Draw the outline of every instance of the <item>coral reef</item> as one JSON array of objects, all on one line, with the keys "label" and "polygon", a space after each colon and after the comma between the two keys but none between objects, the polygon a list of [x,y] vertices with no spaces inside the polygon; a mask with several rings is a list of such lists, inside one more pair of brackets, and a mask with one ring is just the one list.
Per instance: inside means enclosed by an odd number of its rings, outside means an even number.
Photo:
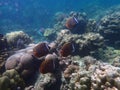
[{"label": "coral reef", "polygon": [[95,32],[95,31],[97,28],[97,24],[96,20],[92,19],[88,19],[88,21],[86,27],[86,32]]},{"label": "coral reef", "polygon": [[66,79],[70,79],[72,75],[72,73],[74,73],[78,71],[79,70],[79,66],[77,65],[67,65],[69,66],[65,69],[64,74],[64,78]]},{"label": "coral reef", "polygon": [[2,74],[5,70],[4,65],[6,60],[9,56],[8,50],[7,52],[6,50],[1,52],[0,53],[0,74]]},{"label": "coral reef", "polygon": [[74,44],[75,49],[75,53],[73,53],[81,56],[89,55],[89,54],[94,52],[96,50],[104,45],[104,40],[102,36],[98,33],[87,33],[82,35],[74,34],[61,34],[61,32],[58,36],[58,37],[55,42],[56,42],[56,43],[58,46],[59,49],[64,43],[71,42]]},{"label": "coral reef", "polygon": [[99,64],[98,67],[97,66],[94,73],[91,77],[92,84],[92,88],[90,89],[95,90],[99,90],[104,89],[102,90],[107,89],[112,89],[110,90],[114,89],[118,89],[119,90],[120,89],[119,85],[120,79],[120,71],[119,73],[120,68],[115,67],[105,63],[101,63],[103,64]]},{"label": "coral reef", "polygon": [[5,36],[6,38],[9,46],[14,48],[18,47],[18,49],[20,45],[20,48],[22,44],[23,47],[21,48],[25,48],[25,45],[27,45],[31,43],[32,41],[32,40],[27,34],[22,31],[13,31],[15,32],[7,33]]},{"label": "coral reef", "polygon": [[91,89],[91,84],[90,86],[91,82],[90,78],[91,80],[89,72],[85,71],[81,71],[79,72],[78,70],[78,73],[75,72],[71,74],[71,76],[70,81],[66,83],[61,86],[61,90],[91,90],[90,87]]},{"label": "coral reef", "polygon": [[22,77],[22,78],[26,80],[32,76],[34,73],[35,75],[36,69],[37,71],[40,64],[40,62],[30,54],[24,53],[18,53],[16,54],[15,54],[9,57],[6,62],[5,65],[5,69],[7,70],[16,69]]},{"label": "coral reef", "polygon": [[[61,15],[61,13],[59,17],[59,15],[55,15],[56,19],[58,17],[59,19],[60,16],[63,18],[55,23],[53,28],[54,28],[56,32],[60,32],[61,29],[66,29],[67,28],[73,33],[79,34],[83,34],[85,32],[89,32],[94,31],[94,30],[96,27],[96,21],[93,19],[88,19],[86,13],[82,12],[84,13],[72,11],[69,13],[61,16]],[[72,25],[73,22],[74,20],[76,23],[73,25],[73,26]],[[73,28],[69,28],[70,26],[71,27]],[[78,21],[77,23],[76,21]]]},{"label": "coral reef", "polygon": [[5,71],[4,67],[5,61],[9,56],[8,50],[9,52],[8,47],[9,49],[8,45],[7,40],[2,33],[1,35],[0,33],[0,74],[1,74]]},{"label": "coral reef", "polygon": [[56,31],[54,29],[50,28],[46,28],[43,36],[48,40],[50,40],[50,41],[54,40],[56,35]]},{"label": "coral reef", "polygon": [[3,36],[5,35],[0,34],[0,51],[8,48],[8,46],[7,39]]},{"label": "coral reef", "polygon": [[[108,44],[119,47],[120,43],[119,37],[120,29],[119,25],[120,13],[116,11],[104,16],[98,23],[93,19],[88,19],[85,13],[75,12],[73,11],[68,14],[63,13],[59,12],[55,14],[55,23],[53,28],[45,28],[47,29],[42,28],[38,32],[37,29],[33,31],[45,37],[51,43],[45,42],[41,42],[37,44],[30,44],[32,41],[30,37],[22,31],[17,31],[6,34],[5,38],[1,33],[0,35],[0,90],[120,90],[120,50],[106,46],[104,41]],[[8,47],[10,47],[9,52],[7,50]],[[15,52],[16,48],[21,50],[16,51]],[[12,55],[8,58],[10,52]],[[26,48],[22,50],[21,48]],[[109,62],[113,64],[109,64]]]},{"label": "coral reef", "polygon": [[64,20],[65,17],[66,19],[67,15],[65,13],[61,12],[57,12],[56,14],[55,12],[54,18],[56,22],[60,22]]},{"label": "coral reef", "polygon": [[102,48],[100,48],[96,51],[95,52],[95,53],[91,55],[95,57],[96,57],[96,58],[101,60],[105,62],[112,63],[116,57],[120,56],[120,50],[118,50],[112,47],[108,47],[108,45],[106,48],[106,46]]},{"label": "coral reef", "polygon": [[6,70],[16,69],[22,77],[23,79],[28,80],[28,78],[29,78],[35,74],[35,73],[39,68],[39,66],[42,61],[37,59],[33,54],[33,48],[35,47],[34,43],[33,45],[29,45],[26,49],[21,49],[23,50],[16,51],[16,53],[12,55],[6,60],[5,67]]},{"label": "coral reef", "polygon": [[37,80],[34,87],[35,90],[60,90],[61,82],[61,75],[59,71],[55,74],[53,74],[49,73],[44,75],[40,75]]},{"label": "coral reef", "polygon": [[97,31],[101,33],[100,34],[105,38],[107,44],[110,45],[114,46],[115,47],[119,47],[120,45],[120,39],[119,41],[120,37],[120,19],[119,21],[120,16],[120,12],[114,12],[112,13],[111,13],[107,15],[106,15],[101,19],[99,24],[97,28],[98,28]]},{"label": "coral reef", "polygon": [[[61,90],[69,90],[67,89],[72,90],[106,90],[104,89],[109,90],[107,89],[111,90],[115,90],[114,89],[118,90],[120,89],[119,85],[120,77],[120,71],[119,73],[120,68],[116,67],[113,66],[107,63],[105,63],[98,61],[92,57],[88,56],[81,59],[84,60],[85,65],[83,66],[85,67],[81,66],[80,66],[78,70],[76,71],[78,72],[69,72],[70,74],[69,81],[66,82],[66,79],[63,83],[61,87]],[[72,70],[67,68],[66,68],[65,72],[67,70]],[[66,77],[64,74],[64,78]]]},{"label": "coral reef", "polygon": [[25,86],[25,84],[23,80],[15,69],[10,69],[12,70],[8,70],[5,72],[3,74],[0,78],[0,90],[17,90],[18,89],[23,90]]},{"label": "coral reef", "polygon": [[120,67],[120,56],[118,56],[114,58],[112,65],[116,67]]}]

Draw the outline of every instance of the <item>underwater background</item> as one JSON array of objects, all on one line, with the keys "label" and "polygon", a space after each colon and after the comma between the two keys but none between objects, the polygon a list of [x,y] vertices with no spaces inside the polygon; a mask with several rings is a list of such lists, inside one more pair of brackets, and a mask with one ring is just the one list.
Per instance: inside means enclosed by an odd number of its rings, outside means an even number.
[{"label": "underwater background", "polygon": [[58,0],[0,0],[0,90],[120,90],[120,0]]},{"label": "underwater background", "polygon": [[38,30],[42,28],[54,27],[53,26],[55,21],[55,15],[57,12],[70,13],[71,11],[75,11],[84,12],[87,14],[87,17],[94,18],[98,19],[102,15],[104,15],[104,11],[106,11],[110,8],[112,7],[120,4],[120,0],[84,0],[85,1],[79,0],[75,0],[77,1],[72,0],[68,1],[69,0],[62,0],[58,2],[57,0],[47,0],[49,1],[43,0],[24,0],[26,1],[18,0],[0,0],[0,32],[2,32],[4,34],[8,32],[15,31],[17,30],[15,29],[22,29],[26,32],[31,35],[32,31],[37,29]]}]

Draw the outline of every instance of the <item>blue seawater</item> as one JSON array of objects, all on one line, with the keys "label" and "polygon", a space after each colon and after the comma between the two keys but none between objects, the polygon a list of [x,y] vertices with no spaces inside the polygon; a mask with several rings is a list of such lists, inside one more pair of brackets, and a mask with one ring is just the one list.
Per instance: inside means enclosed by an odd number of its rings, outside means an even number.
[{"label": "blue seawater", "polygon": [[5,33],[20,29],[22,29],[27,30],[24,32],[30,32],[31,29],[35,30],[37,29],[51,27],[54,25],[52,23],[54,18],[53,18],[56,12],[61,12],[68,13],[72,11],[86,12],[89,17],[93,17],[95,16],[97,11],[102,10],[106,10],[111,7],[114,6],[118,5],[120,4],[120,0],[58,0],[60,1],[56,0],[0,0],[0,33],[6,34]]}]

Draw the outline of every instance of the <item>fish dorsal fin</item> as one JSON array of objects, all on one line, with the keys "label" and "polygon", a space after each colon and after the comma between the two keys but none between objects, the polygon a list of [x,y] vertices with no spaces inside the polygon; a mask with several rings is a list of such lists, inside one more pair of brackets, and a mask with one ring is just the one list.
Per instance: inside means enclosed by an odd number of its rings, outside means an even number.
[{"label": "fish dorsal fin", "polygon": [[76,22],[78,24],[79,23],[76,17],[73,17],[73,18]]}]

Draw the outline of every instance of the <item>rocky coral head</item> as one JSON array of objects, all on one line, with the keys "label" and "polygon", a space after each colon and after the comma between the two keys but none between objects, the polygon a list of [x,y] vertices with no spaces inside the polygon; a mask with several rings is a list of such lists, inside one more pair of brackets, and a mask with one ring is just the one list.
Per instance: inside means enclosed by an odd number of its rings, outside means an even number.
[{"label": "rocky coral head", "polygon": [[45,58],[45,59],[40,66],[40,72],[44,74],[49,73],[54,73],[54,70],[55,72],[57,65],[58,67],[58,62],[57,64],[58,59],[56,55],[48,54]]},{"label": "rocky coral head", "polygon": [[20,64],[21,63],[23,68],[26,69],[32,68],[34,64],[34,63],[32,55],[28,54],[24,54],[23,56],[21,56]]},{"label": "rocky coral head", "polygon": [[[23,45],[22,43],[22,41],[24,41],[24,46],[25,44],[27,45],[30,44],[32,42],[32,39],[28,36],[29,35],[22,31],[14,31],[14,32],[7,33],[5,36],[6,39],[7,39],[7,42],[9,47],[10,46],[10,48],[16,48],[17,47],[17,43],[21,44],[21,45]],[[19,38],[21,41],[19,41]],[[18,41],[19,41],[19,42]]]},{"label": "rocky coral head", "polygon": [[40,43],[36,46],[33,48],[33,52],[36,57],[40,57],[44,56],[48,54],[50,50],[50,48],[47,43],[43,42],[41,43]]},{"label": "rocky coral head", "polygon": [[59,34],[61,36],[65,35],[66,34],[70,34],[72,33],[68,30],[70,29],[62,29]]},{"label": "rocky coral head", "polygon": [[25,46],[23,39],[22,41],[22,39],[18,39],[17,42],[17,48],[21,49],[26,47]]},{"label": "rocky coral head", "polygon": [[9,57],[6,62],[5,65],[5,69],[8,70],[13,69],[19,64],[21,55],[23,54],[19,53],[17,54],[15,54]]}]

